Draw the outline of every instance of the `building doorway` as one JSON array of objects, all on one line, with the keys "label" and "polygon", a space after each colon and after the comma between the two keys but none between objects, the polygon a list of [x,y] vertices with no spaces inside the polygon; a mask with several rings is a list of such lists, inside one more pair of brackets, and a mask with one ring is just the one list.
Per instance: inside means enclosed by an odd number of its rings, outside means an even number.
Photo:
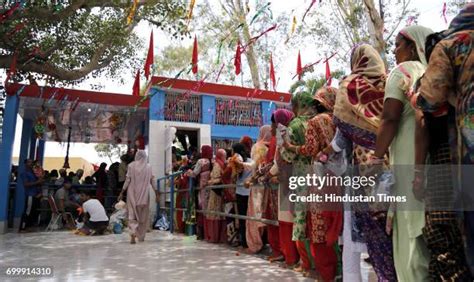
[{"label": "building doorway", "polygon": [[195,149],[199,150],[199,130],[197,129],[183,129],[177,128],[176,137],[181,145],[183,149],[182,155],[188,155]]}]

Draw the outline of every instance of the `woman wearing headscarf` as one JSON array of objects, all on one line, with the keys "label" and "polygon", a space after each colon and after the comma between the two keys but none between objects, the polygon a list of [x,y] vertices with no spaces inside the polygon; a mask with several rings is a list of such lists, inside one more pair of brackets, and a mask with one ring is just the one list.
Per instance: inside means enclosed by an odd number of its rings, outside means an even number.
[{"label": "woman wearing headscarf", "polygon": [[[203,145],[201,148],[201,154],[200,158],[197,162],[193,170],[188,170],[187,176],[195,178],[199,177],[198,206],[199,210],[204,210],[207,208],[207,204],[209,197],[209,190],[203,190],[207,185],[210,175],[212,169],[212,165],[213,151],[211,146],[207,145]],[[201,213],[196,214],[197,222],[197,232],[198,239],[204,239],[208,237],[206,227],[205,220],[206,216]]]},{"label": "woman wearing headscarf", "polygon": [[[305,144],[305,136],[308,120],[312,118],[316,113],[313,106],[314,102],[312,95],[306,92],[301,92],[293,96],[291,103],[296,117],[292,119],[288,126],[288,134],[290,142],[294,145],[299,146]],[[309,247],[309,243],[306,239],[306,203],[297,202],[294,206],[294,212],[292,240],[296,242],[297,249],[300,257],[301,263],[299,267],[294,270],[301,272],[307,277],[313,264]],[[283,160],[293,165],[293,171],[291,176],[304,177],[310,172],[311,158],[307,156],[301,155],[284,147],[279,151]],[[294,193],[301,196],[307,195],[307,186],[298,186]]]},{"label": "woman wearing headscarf", "polygon": [[[320,274],[324,281],[334,281],[336,274],[338,261],[336,252],[334,248],[342,228],[342,212],[339,206],[330,205],[323,205],[315,203],[310,203],[307,215],[307,222],[306,237],[310,244],[310,250],[313,257],[316,269]],[[305,143],[299,146],[288,143],[283,144],[287,149],[312,158],[312,162],[316,161],[319,153],[331,143],[335,133],[335,127],[333,123],[333,111],[336,98],[337,89],[330,87],[323,87],[317,91],[314,97],[314,106],[317,113],[314,117],[309,120],[305,135]],[[337,193],[336,188],[327,186],[322,188],[313,187],[309,187],[309,192],[313,194],[324,193]]]},{"label": "woman wearing headscarf", "polygon": [[[423,119],[427,127],[422,129],[422,122],[417,118],[417,137],[423,129],[427,131],[423,138],[416,141],[417,165],[425,163],[426,157],[429,153],[429,163],[433,165],[427,171],[420,167],[416,171],[415,184],[422,188],[427,173],[424,200],[426,208],[426,224],[423,232],[431,255],[429,269],[431,281],[444,281],[449,280],[468,281],[472,280],[464,253],[462,236],[458,226],[459,214],[453,209],[463,205],[467,245],[467,255],[471,257],[471,271],[474,275],[474,222],[472,189],[472,174],[460,169],[460,175],[451,174],[451,163],[458,165],[474,164],[473,112],[472,99],[473,94],[472,90],[474,61],[472,54],[472,48],[474,40],[474,3],[466,5],[452,21],[448,29],[440,34],[444,39],[431,45],[427,42],[427,56],[429,63],[421,82],[419,93],[412,98],[423,112]],[[456,195],[455,191],[460,191],[465,202],[460,204],[455,202]],[[455,187],[455,183],[459,183],[461,187]],[[458,175],[454,179],[450,175]]]},{"label": "woman wearing headscarf", "polygon": [[[276,125],[274,116],[272,113],[271,120],[272,123],[271,128],[271,137],[264,163],[261,170],[263,185],[264,183],[267,201],[265,209],[265,218],[274,221],[278,221],[278,208],[279,186],[278,177],[272,174],[277,172],[273,170],[277,147],[276,132]],[[269,224],[267,227],[267,239],[272,251],[271,255],[267,258],[270,262],[283,261],[284,259],[279,237],[279,226]]]},{"label": "woman wearing headscarf", "polygon": [[[207,228],[207,233],[208,237],[205,239],[212,243],[226,243],[226,227],[225,218],[218,215],[209,214],[206,216]],[[222,184],[222,176],[225,170],[226,166],[227,155],[225,149],[218,149],[217,151],[208,183],[208,185],[217,185]],[[207,209],[208,211],[223,212],[224,204],[222,195],[223,189],[217,189],[215,190],[210,190],[209,199]]]},{"label": "woman wearing headscarf", "polygon": [[[278,221],[279,239],[282,253],[283,253],[285,261],[287,267],[293,267],[299,262],[299,255],[296,247],[296,243],[292,240],[293,222],[293,215],[290,209],[289,196],[289,177],[292,175],[293,165],[283,160],[281,156],[282,146],[277,146],[275,154],[274,164],[267,178],[273,179],[276,175],[279,183],[278,214]],[[272,127],[275,132],[278,125],[281,125],[287,127],[290,123],[294,116],[293,112],[285,109],[279,109],[274,112],[272,116]]]},{"label": "woman wearing headscarf", "polygon": [[382,121],[377,136],[376,148],[371,160],[372,164],[379,164],[383,162],[385,153],[390,152],[390,164],[394,173],[395,182],[394,195],[406,197],[406,202],[397,204],[396,210],[391,210],[387,222],[387,231],[393,230],[393,252],[398,281],[423,281],[428,280],[428,262],[429,254],[422,235],[422,230],[425,225],[424,205],[415,198],[411,190],[414,177],[415,151],[415,112],[410,104],[409,98],[411,90],[415,83],[424,73],[427,62],[425,55],[425,47],[426,37],[433,32],[429,29],[421,26],[410,26],[401,30],[396,38],[395,51],[397,66],[389,75],[386,85]]},{"label": "woman wearing headscarf", "polygon": [[[329,148],[337,152],[348,152],[350,162],[354,167],[352,176],[367,176],[366,166],[374,149],[377,129],[380,124],[386,78],[386,71],[383,61],[377,51],[371,45],[363,44],[354,48],[351,55],[351,74],[342,80],[336,100],[334,115],[334,121],[337,127],[335,136]],[[386,215],[386,209],[378,209],[365,203],[345,203],[343,234],[343,281],[361,281],[360,255],[367,250],[370,256],[374,270],[378,277],[379,281],[395,281],[396,277],[392,255],[392,243],[385,231]],[[354,187],[346,187],[346,193],[353,195],[371,195],[370,187],[365,186],[362,190]]]},{"label": "woman wearing headscarf", "polygon": [[[269,143],[272,137],[271,132],[271,125],[263,125],[260,129],[257,141],[252,147],[251,152],[251,158],[253,162],[253,170],[251,179],[245,185],[250,187],[250,192],[248,206],[247,216],[251,217],[262,218],[265,210],[268,194],[265,192],[263,184],[259,180],[260,172],[263,167],[268,149]],[[264,245],[262,240],[265,224],[261,222],[251,220],[247,220],[246,225],[246,237],[249,253],[255,253],[260,252]]]},{"label": "woman wearing headscarf", "polygon": [[242,136],[239,142],[245,146],[245,149],[248,157],[249,156],[251,155],[252,145],[253,147],[253,142],[251,138],[252,137],[246,136]]},{"label": "woman wearing headscarf", "polygon": [[149,199],[150,187],[153,187],[153,189],[156,194],[156,201],[159,202],[159,196],[157,188],[157,184],[153,175],[151,166],[147,162],[147,156],[146,152],[142,150],[138,150],[135,156],[135,161],[129,164],[125,182],[122,191],[119,196],[119,202],[123,197],[124,192],[127,192],[127,209],[129,222],[128,224],[131,235],[131,244],[136,244],[136,237],[141,242],[143,242],[148,228],[149,218]]}]

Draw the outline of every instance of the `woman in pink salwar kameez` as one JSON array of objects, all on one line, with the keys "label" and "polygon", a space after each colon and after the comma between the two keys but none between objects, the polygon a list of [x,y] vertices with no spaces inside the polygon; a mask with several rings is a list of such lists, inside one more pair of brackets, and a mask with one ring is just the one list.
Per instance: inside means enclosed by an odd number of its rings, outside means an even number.
[{"label": "woman in pink salwar kameez", "polygon": [[137,237],[140,242],[144,241],[149,221],[149,191],[152,186],[156,194],[156,200],[159,201],[159,196],[155,179],[152,173],[151,167],[147,162],[147,155],[145,151],[139,150],[135,156],[135,161],[129,164],[125,183],[122,191],[119,196],[120,201],[123,197],[123,193],[127,191],[127,209],[129,222],[128,224],[130,231],[131,240],[130,243],[135,245]]},{"label": "woman in pink salwar kameez", "polygon": [[[269,193],[265,193],[264,185],[259,182],[259,178],[263,176],[260,172],[261,166],[264,164],[268,150],[268,147],[272,137],[271,129],[271,125],[265,125],[260,128],[259,136],[257,141],[251,150],[251,157],[254,162],[254,170],[251,181],[250,179],[247,185],[251,185],[249,198],[247,215],[251,217],[262,218],[267,204]],[[262,239],[262,237],[266,224],[258,221],[248,220],[246,222],[246,237],[249,253],[258,253],[264,246]]]}]

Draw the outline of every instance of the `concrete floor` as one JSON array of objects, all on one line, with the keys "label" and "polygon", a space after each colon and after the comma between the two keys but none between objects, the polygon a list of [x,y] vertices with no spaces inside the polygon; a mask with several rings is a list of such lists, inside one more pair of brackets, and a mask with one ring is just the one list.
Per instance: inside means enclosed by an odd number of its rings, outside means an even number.
[{"label": "concrete floor", "polygon": [[[220,245],[197,241],[192,238],[179,235],[172,235],[167,232],[155,231],[147,234],[147,241],[132,246],[128,242],[129,238],[126,234],[85,237],[74,235],[70,232],[38,233],[21,234],[11,233],[0,236],[0,265],[3,269],[8,266],[16,267],[35,266],[52,266],[54,270],[54,278],[32,279],[36,281],[213,281],[309,281],[293,271],[281,268],[276,264],[272,264],[259,257],[242,254],[238,255],[236,250]],[[0,281],[24,281],[16,279],[6,279],[4,274],[0,273]],[[368,265],[363,266],[365,274],[370,272]]]}]

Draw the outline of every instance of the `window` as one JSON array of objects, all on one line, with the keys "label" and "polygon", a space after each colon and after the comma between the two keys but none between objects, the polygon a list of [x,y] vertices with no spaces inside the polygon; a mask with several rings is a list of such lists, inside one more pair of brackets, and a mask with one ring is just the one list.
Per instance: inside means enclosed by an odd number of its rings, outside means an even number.
[{"label": "window", "polygon": [[262,126],[262,113],[261,106],[260,102],[241,100],[226,99],[220,98],[216,98],[216,103],[215,107],[216,111],[216,116],[215,123],[221,125],[248,126]]},{"label": "window", "polygon": [[196,95],[183,94],[171,93],[166,93],[165,107],[164,112],[165,120],[170,121],[189,122],[193,122],[198,123],[201,119],[201,97]]}]

